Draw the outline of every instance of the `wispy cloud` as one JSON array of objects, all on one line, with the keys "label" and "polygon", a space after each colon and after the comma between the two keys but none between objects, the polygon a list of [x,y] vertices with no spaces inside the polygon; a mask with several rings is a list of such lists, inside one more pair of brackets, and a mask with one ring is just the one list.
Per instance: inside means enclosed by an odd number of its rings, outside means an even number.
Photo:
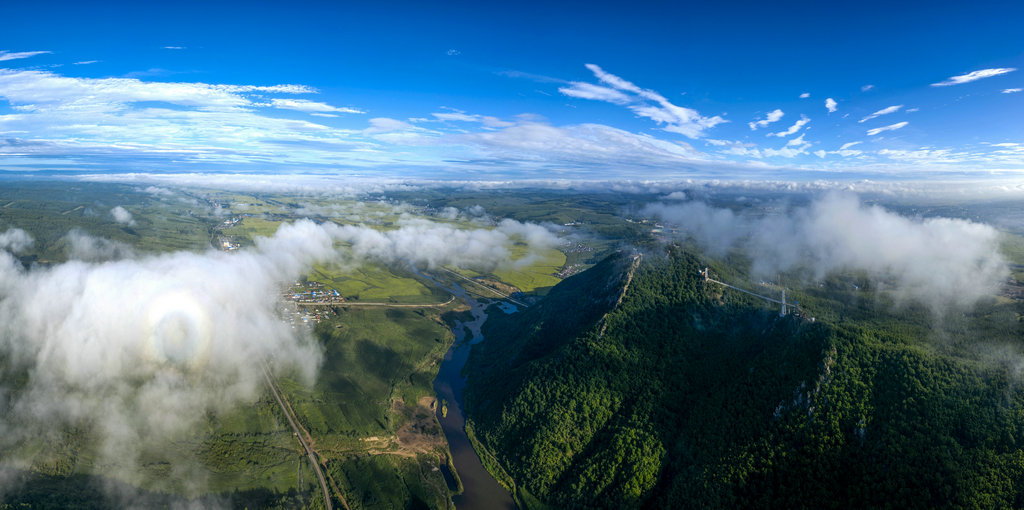
[{"label": "wispy cloud", "polygon": [[270,106],[281,109],[293,110],[308,113],[341,113],[362,114],[366,112],[355,108],[347,107],[336,107],[325,103],[301,99],[281,98],[275,98],[270,101]]},{"label": "wispy cloud", "polygon": [[905,121],[881,127],[868,130],[867,133],[868,136],[873,136],[883,132],[889,131],[893,131],[904,127],[910,123]]},{"label": "wispy cloud", "polygon": [[880,116],[889,114],[894,113],[900,110],[905,105],[894,105],[879,110],[867,116],[858,121],[858,123],[863,123],[869,120],[876,118]]},{"label": "wispy cloud", "polygon": [[861,87],[861,91],[864,92],[866,92],[871,90],[875,88],[875,85],[871,84],[866,84]]},{"label": "wispy cloud", "polygon": [[770,133],[768,136],[784,137],[792,135],[796,133],[808,123],[811,122],[809,118],[803,115],[800,116],[802,117],[786,130],[774,133]]},{"label": "wispy cloud", "polygon": [[85,65],[92,64],[100,62],[99,60],[86,60],[88,61],[84,61],[74,62],[73,65]]},{"label": "wispy cloud", "polygon": [[564,94],[573,97],[585,99],[605,101],[620,105],[627,104],[634,101],[633,98],[613,88],[582,82],[574,82],[570,86],[560,88],[559,91]]},{"label": "wispy cloud", "polygon": [[655,91],[642,88],[626,80],[605,71],[594,63],[585,65],[603,85],[598,85],[581,82],[570,82],[568,86],[560,87],[559,91],[566,96],[605,101],[626,106],[639,116],[651,119],[660,125],[665,125],[662,129],[692,138],[702,137],[704,131],[727,121],[719,116],[704,117],[695,109],[677,106]]},{"label": "wispy cloud", "polygon": [[799,98],[804,99],[809,98],[811,93],[805,92],[801,94],[800,93]]},{"label": "wispy cloud", "polygon": [[837,102],[832,98],[830,97],[826,99],[824,104],[830,114],[836,111],[837,111]]},{"label": "wispy cloud", "polygon": [[364,130],[364,133],[370,134],[406,131],[424,131],[423,129],[401,120],[384,117],[380,117],[370,119],[370,127]]},{"label": "wispy cloud", "polygon": [[776,109],[766,115],[764,119],[758,120],[748,123],[751,130],[755,130],[761,127],[765,127],[772,123],[776,122],[784,116],[784,112],[780,109]]},{"label": "wispy cloud", "polygon": [[846,150],[850,148],[859,144],[864,143],[861,141],[856,141],[852,142],[849,142],[842,145],[839,150],[841,151]]},{"label": "wispy cloud", "polygon": [[0,61],[6,61],[18,59],[24,59],[43,54],[49,54],[53,52],[48,51],[40,51],[18,52],[13,52],[0,50]]},{"label": "wispy cloud", "polygon": [[491,132],[474,133],[458,136],[456,140],[469,143],[484,150],[487,155],[503,160],[510,160],[542,164],[559,163],[563,170],[566,165],[590,167],[592,171],[609,167],[626,168],[661,167],[703,160],[705,156],[687,144],[670,142],[647,135],[638,134],[599,124],[585,124],[565,126],[554,126],[540,121],[521,121],[514,126]]},{"label": "wispy cloud", "polygon": [[354,137],[352,131],[337,129],[313,122],[269,116],[258,108],[268,104],[267,94],[315,94],[315,89],[301,85],[225,85],[178,82],[152,82],[123,78],[74,78],[42,71],[0,69],[0,99],[9,102],[15,113],[0,116],[0,131],[11,133],[6,143],[0,142],[0,160],[9,161],[11,155],[29,158],[61,158],[64,167],[97,164],[111,166],[145,164],[154,168],[200,162],[206,165],[250,163],[264,165],[325,164],[345,161],[339,154],[368,149],[374,142]]},{"label": "wispy cloud", "polygon": [[464,111],[451,109],[452,111],[435,113],[430,114],[436,119],[443,122],[464,122],[479,123],[488,128],[500,128],[514,126],[513,122],[504,121],[496,117],[476,114],[468,114]]},{"label": "wispy cloud", "polygon": [[117,109],[119,105],[136,102],[157,101],[187,106],[210,107],[245,107],[257,104],[242,94],[256,92],[297,94],[314,93],[315,89],[301,85],[278,85],[266,86],[244,85],[220,85],[195,82],[147,82],[132,78],[103,78],[99,79],[66,77],[44,71],[0,69],[0,95],[24,111],[49,108],[78,109],[89,107],[107,109]]},{"label": "wispy cloud", "polygon": [[1024,89],[1020,88],[1006,88],[1008,89],[1003,89],[1001,92],[1004,94],[1008,94],[1017,93],[1023,91],[1024,91]]},{"label": "wispy cloud", "polygon": [[1016,68],[989,68],[975,71],[961,75],[953,76],[941,82],[930,84],[934,87],[955,85],[967,83],[1016,71]]},{"label": "wispy cloud", "polygon": [[161,48],[163,49],[172,50],[182,50],[186,49],[186,47],[180,46],[165,46]]}]

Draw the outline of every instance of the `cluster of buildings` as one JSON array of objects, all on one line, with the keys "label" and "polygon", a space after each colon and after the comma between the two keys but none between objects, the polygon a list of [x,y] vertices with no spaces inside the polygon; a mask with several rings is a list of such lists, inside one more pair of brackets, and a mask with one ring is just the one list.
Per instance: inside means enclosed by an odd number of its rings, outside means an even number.
[{"label": "cluster of buildings", "polygon": [[299,324],[312,325],[332,316],[336,315],[335,307],[330,305],[337,305],[345,302],[344,297],[336,290],[326,288],[322,283],[313,281],[297,282],[290,288],[283,291],[281,296],[286,310],[285,316],[294,328]]}]

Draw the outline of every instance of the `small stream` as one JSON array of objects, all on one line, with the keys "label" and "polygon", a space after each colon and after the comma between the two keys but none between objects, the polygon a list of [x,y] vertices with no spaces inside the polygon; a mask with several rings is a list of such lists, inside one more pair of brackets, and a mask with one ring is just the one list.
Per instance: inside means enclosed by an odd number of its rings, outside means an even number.
[{"label": "small stream", "polygon": [[[485,309],[487,305],[476,300],[455,283],[447,285],[417,271],[420,276],[430,279],[470,305],[473,320],[466,322],[457,322],[454,327],[455,341],[445,355],[434,383],[434,388],[439,398],[447,402],[447,416],[442,416],[440,402],[437,408],[437,417],[448,441],[455,467],[464,487],[463,493],[452,498],[458,510],[516,509],[511,495],[490,474],[483,466],[465,431],[465,417],[463,411],[463,391],[467,383],[461,372],[466,362],[472,345],[484,341],[480,329],[486,318]],[[443,470],[450,487],[454,488],[453,481],[445,466]],[[512,313],[517,309],[509,304],[513,308],[501,307],[505,313]],[[467,328],[471,337],[467,338]]]}]

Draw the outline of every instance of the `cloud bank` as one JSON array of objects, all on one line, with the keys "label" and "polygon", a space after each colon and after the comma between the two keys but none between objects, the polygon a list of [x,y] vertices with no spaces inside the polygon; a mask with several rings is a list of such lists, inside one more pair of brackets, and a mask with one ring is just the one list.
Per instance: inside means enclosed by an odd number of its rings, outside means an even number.
[{"label": "cloud bank", "polygon": [[936,311],[950,307],[965,308],[996,292],[1008,273],[1007,264],[999,252],[999,232],[988,225],[947,218],[913,219],[894,214],[880,207],[862,205],[855,196],[832,193],[783,215],[751,217],[696,201],[650,204],[643,213],[662,218],[666,222],[676,225],[710,253],[719,255],[734,249],[744,250],[753,260],[751,271],[755,276],[770,277],[780,272],[798,269],[810,271],[809,276],[819,279],[835,271],[867,271],[883,289],[888,282],[897,296],[926,304]]},{"label": "cloud bank", "polygon": [[9,228],[8,230],[0,234],[0,250],[5,250],[14,253],[19,253],[33,246],[35,240],[25,231],[18,228]]},{"label": "cloud bank", "polygon": [[[279,317],[279,291],[318,262],[353,264],[369,261],[416,264],[431,267],[446,265],[485,269],[514,264],[511,247],[524,242],[530,253],[558,244],[557,238],[545,227],[505,219],[494,228],[464,230],[423,220],[402,222],[400,228],[382,233],[365,226],[345,226],[304,220],[282,225],[272,237],[256,238],[254,247],[233,252],[178,252],[155,256],[136,257],[124,247],[74,231],[67,236],[71,254],[82,260],[28,270],[10,253],[32,244],[26,232],[13,228],[0,235],[0,339],[1,381],[24,381],[17,386],[1,387],[0,448],[9,453],[17,444],[71,427],[91,433],[98,463],[113,476],[134,483],[141,482],[137,463],[143,448],[192,432],[210,414],[219,414],[261,397],[265,389],[260,367],[265,360],[311,384],[323,359],[319,348],[308,335],[294,330]],[[30,460],[6,457],[2,464],[24,468]]]}]

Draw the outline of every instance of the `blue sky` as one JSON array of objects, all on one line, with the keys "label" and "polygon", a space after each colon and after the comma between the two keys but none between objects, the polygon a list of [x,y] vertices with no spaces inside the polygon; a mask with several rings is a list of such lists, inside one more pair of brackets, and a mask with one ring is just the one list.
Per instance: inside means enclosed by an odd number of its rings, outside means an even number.
[{"label": "blue sky", "polygon": [[37,2],[5,5],[0,44],[0,170],[11,172],[260,172],[447,179],[536,179],[907,180],[993,180],[1024,182],[1024,14],[1020,2],[860,2],[843,6],[812,2],[771,5],[767,3],[518,3],[496,6],[485,3],[359,2],[365,6],[328,3],[205,2],[168,5]]}]

